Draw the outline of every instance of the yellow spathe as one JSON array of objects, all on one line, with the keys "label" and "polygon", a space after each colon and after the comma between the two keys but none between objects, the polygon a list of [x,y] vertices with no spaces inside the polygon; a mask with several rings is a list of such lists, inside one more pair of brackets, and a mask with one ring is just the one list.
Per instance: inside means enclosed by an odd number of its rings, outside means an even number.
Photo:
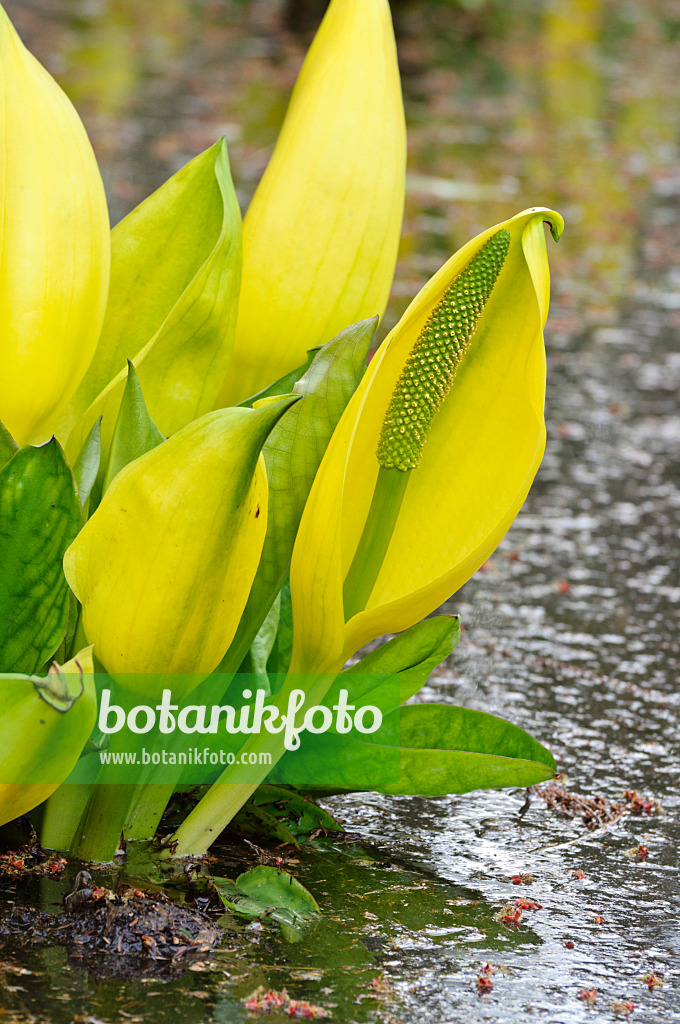
[{"label": "yellow spathe", "polygon": [[63,564],[68,582],[83,606],[83,628],[100,661],[114,678],[131,673],[193,673],[196,683],[216,667],[230,643],[243,610],[256,571],[267,527],[267,480],[260,449],[270,429],[292,401],[288,398],[261,410],[227,409],[205,415],[123,469],[115,478],[100,505],[66,553]]},{"label": "yellow spathe", "polygon": [[[563,220],[552,211],[537,208],[524,212],[480,234],[452,257],[420,292],[377,353],[333,435],[311,491],[296,540],[291,569],[294,639],[291,672],[336,670],[360,646],[379,635],[404,630],[434,610],[470,578],[501,541],[524,501],[544,452],[545,355],[542,332],[548,311],[549,277],[543,222],[548,221],[559,238]],[[400,373],[430,313],[485,242],[503,228],[511,233],[508,254],[449,392],[436,415],[424,445],[420,465],[412,470],[390,543],[366,608],[344,623],[343,583],[363,530],[378,475],[377,446],[384,417]]]},{"label": "yellow spathe", "polygon": [[349,324],[384,312],[395,267],[403,212],[406,140],[400,82],[388,0],[332,0],[300,73],[275,150],[245,218],[243,229],[244,264],[234,353],[220,405],[236,404],[303,363],[308,349],[327,342]]},{"label": "yellow spathe", "polygon": [[24,47],[4,11],[0,6],[0,419],[20,445],[43,443],[52,434],[59,414],[77,387],[92,358],[100,332],[107,295],[110,257],[109,221],[102,182],[86,132],[73,106],[48,73]]}]

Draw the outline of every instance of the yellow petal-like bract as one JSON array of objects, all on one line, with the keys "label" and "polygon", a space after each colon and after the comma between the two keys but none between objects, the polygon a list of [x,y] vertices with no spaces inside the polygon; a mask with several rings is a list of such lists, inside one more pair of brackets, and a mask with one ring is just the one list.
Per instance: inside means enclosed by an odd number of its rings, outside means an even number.
[{"label": "yellow petal-like bract", "polygon": [[24,47],[1,6],[0,9],[0,419],[20,444],[43,443],[53,432],[58,416],[77,387],[93,355],[101,327],[107,295],[110,257],[109,222],[103,186],[86,132],[73,106],[48,73]]},{"label": "yellow petal-like bract", "polygon": [[405,163],[405,124],[393,33],[388,0],[332,0],[300,73],[276,147],[243,223],[244,264],[234,355],[220,404],[235,404],[304,362],[307,349],[325,343],[349,324],[384,312],[395,267],[403,210]]},{"label": "yellow petal-like bract", "polygon": [[115,678],[131,673],[189,673],[204,677],[214,669],[229,646],[244,607],[256,571],[267,527],[267,481],[260,450],[268,432],[291,403],[290,397],[261,410],[227,409],[205,415],[123,469],[115,478],[100,505],[66,553],[63,563],[68,581],[83,606],[83,627],[100,661]]},{"label": "yellow petal-like bract", "polygon": [[[543,221],[547,221],[558,238],[563,225],[559,214],[538,208],[526,211],[480,234],[452,257],[420,292],[377,353],[333,435],[311,491],[297,537],[291,570],[294,629],[293,671],[323,671],[337,668],[364,643],[386,633],[404,630],[434,610],[470,578],[500,542],[523,504],[544,452],[545,353],[542,333],[548,310],[549,278]],[[384,422],[400,377],[418,340],[433,328],[432,314],[487,242],[497,237],[504,239],[502,265],[455,369],[448,392],[438,406],[409,478],[389,546],[366,606],[345,623],[342,588],[364,528],[380,468],[377,455]],[[457,314],[465,320],[464,307]]]}]

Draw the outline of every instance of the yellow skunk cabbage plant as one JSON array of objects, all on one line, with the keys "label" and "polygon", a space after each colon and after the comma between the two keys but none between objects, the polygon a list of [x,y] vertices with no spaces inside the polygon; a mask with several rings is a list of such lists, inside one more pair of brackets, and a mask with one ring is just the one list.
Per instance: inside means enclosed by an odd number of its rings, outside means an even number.
[{"label": "yellow skunk cabbage plant", "polygon": [[[537,206],[488,229],[458,251],[425,286],[366,366],[394,269],[404,195],[404,118],[388,0],[332,0],[298,79],[277,146],[242,226],[223,139],[196,157],[109,233],[101,181],[79,117],[51,78],[26,51],[0,7],[1,162],[0,277],[0,813],[4,822],[38,807],[42,844],[93,860],[111,860],[121,839],[151,838],[174,791],[202,787],[204,794],[164,846],[167,857],[202,854],[261,784],[438,795],[494,786],[526,786],[555,776],[551,753],[519,728],[483,712],[447,705],[409,703],[459,640],[458,617],[430,615],[472,575],[498,544],[522,506],[544,453],[544,336],[549,294],[545,223],[557,240],[563,227],[560,215]],[[346,668],[362,646],[387,634],[397,635]]]}]

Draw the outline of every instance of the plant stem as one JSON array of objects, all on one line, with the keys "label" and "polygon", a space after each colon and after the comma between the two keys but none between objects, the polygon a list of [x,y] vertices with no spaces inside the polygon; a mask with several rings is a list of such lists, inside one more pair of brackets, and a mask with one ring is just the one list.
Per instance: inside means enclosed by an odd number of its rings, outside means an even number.
[{"label": "plant stem", "polygon": [[[252,735],[241,749],[240,756],[257,755],[257,764],[243,764],[238,761],[226,769],[190,813],[169,842],[167,856],[180,857],[203,855],[252,794],[265,779],[286,750],[283,733],[272,734],[263,731]],[[299,718],[303,717],[305,709],[322,701],[335,678],[335,674],[326,674],[312,679],[306,691],[305,703],[298,713]],[[274,702],[279,710],[287,706],[289,693],[296,688],[294,678],[290,676]],[[265,764],[259,763],[259,754],[270,754],[270,760]]]},{"label": "plant stem", "polygon": [[74,841],[71,853],[83,860],[99,862],[110,862],[114,857],[129,811],[131,803],[137,791],[136,785],[108,783],[95,785],[83,827]]},{"label": "plant stem", "polygon": [[126,840],[150,839],[154,837],[156,830],[164,812],[176,788],[176,782],[169,783],[151,783],[137,787],[137,797],[133,797],[126,822],[124,826],[124,833]]},{"label": "plant stem", "polygon": [[73,845],[74,837],[78,835],[93,789],[91,784],[62,784],[46,801],[40,833],[41,846],[47,849],[68,852]]},{"label": "plant stem", "polygon": [[380,466],[370,507],[355,554],[345,579],[343,592],[345,621],[349,621],[353,616],[365,609],[376,582],[391,540],[411,472]]}]

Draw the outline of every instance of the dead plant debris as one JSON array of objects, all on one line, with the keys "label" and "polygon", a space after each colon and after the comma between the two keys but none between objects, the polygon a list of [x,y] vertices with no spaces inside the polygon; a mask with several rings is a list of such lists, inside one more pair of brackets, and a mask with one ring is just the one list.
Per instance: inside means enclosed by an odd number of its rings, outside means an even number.
[{"label": "dead plant debris", "polygon": [[592,796],[582,796],[572,792],[557,782],[550,782],[542,786],[534,787],[534,792],[544,800],[548,810],[555,810],[570,818],[580,817],[588,829],[594,830],[618,821],[625,813],[627,809],[625,804],[610,800],[599,794]]}]

